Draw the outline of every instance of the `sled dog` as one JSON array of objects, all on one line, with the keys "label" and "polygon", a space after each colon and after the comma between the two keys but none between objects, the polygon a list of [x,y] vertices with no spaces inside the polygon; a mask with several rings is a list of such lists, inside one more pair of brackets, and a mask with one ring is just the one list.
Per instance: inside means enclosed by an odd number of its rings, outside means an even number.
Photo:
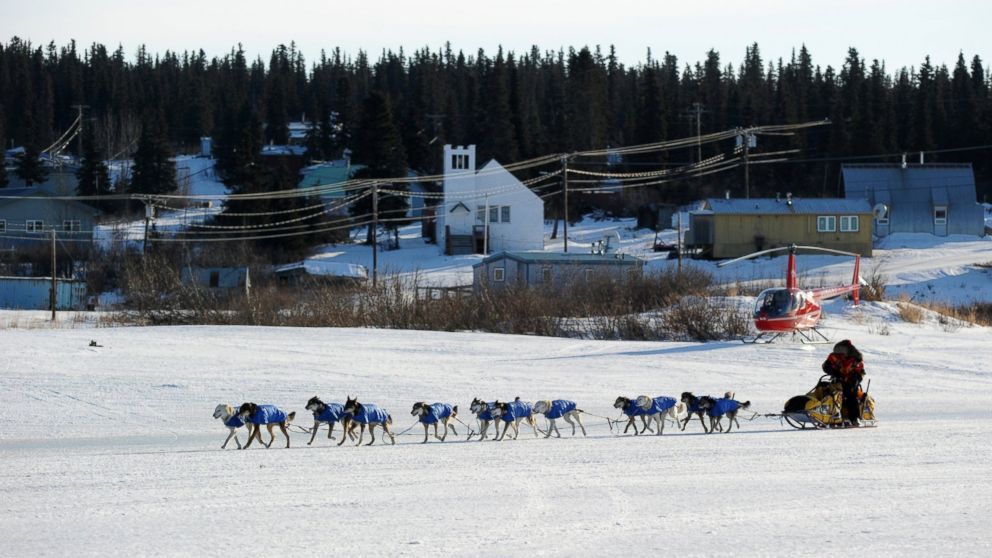
[{"label": "sled dog", "polygon": [[[435,438],[443,442],[446,438],[449,428],[456,437],[457,435],[454,425],[450,423],[456,419],[458,409],[457,405],[453,406],[445,403],[438,403],[428,404],[424,402],[418,402],[413,404],[411,415],[417,418],[424,428],[424,439],[422,443],[426,443],[428,439],[428,432],[430,425],[433,425]],[[444,428],[444,435],[438,435],[438,426],[440,423]]]},{"label": "sled dog", "polygon": [[[295,417],[295,411],[288,414],[271,405],[261,405],[251,402],[244,402],[238,410],[238,417],[249,426],[249,436],[248,441],[242,449],[247,449],[255,438],[268,449],[274,441],[273,427],[278,426],[286,439],[286,448],[290,448],[290,439],[288,431],[288,426]],[[271,438],[267,444],[261,440],[261,428],[264,424]]]},{"label": "sled dog", "polygon": [[[497,417],[494,412],[494,404],[486,402],[478,398],[473,398],[469,411],[475,414],[480,423],[480,441],[487,439],[488,435],[487,433],[491,423],[496,430],[494,437],[498,434],[498,428]],[[472,436],[470,431],[469,437]]]},{"label": "sled dog", "polygon": [[687,416],[685,403],[678,401],[671,397],[661,396],[652,398],[645,395],[641,395],[635,401],[635,405],[642,410],[643,410],[649,421],[654,421],[656,429],[656,435],[663,435],[666,417],[672,419],[677,425],[680,424],[683,416]]},{"label": "sled dog", "polygon": [[712,397],[706,396],[698,397],[689,392],[683,392],[679,400],[686,405],[686,416],[680,428],[683,432],[694,414],[698,416],[705,432],[710,433],[704,418],[715,401]]},{"label": "sled dog", "polygon": [[548,419],[550,424],[544,438],[549,438],[553,430],[559,439],[561,436],[556,423],[556,419],[561,418],[566,422],[572,426],[572,435],[575,435],[577,423],[584,437],[587,432],[582,424],[580,415],[583,411],[576,408],[576,403],[566,400],[540,400],[534,403],[533,412],[539,414],[543,414]]},{"label": "sled dog", "polygon": [[494,405],[493,415],[498,418],[496,423],[498,431],[498,421],[503,421],[504,427],[502,434],[493,440],[499,441],[503,440],[509,428],[512,426],[514,430],[513,440],[517,439],[519,432],[519,423],[524,420],[530,425],[536,438],[538,434],[537,426],[533,416],[533,410],[531,404],[522,401],[517,396],[514,401],[509,403],[496,401]]},{"label": "sled dog", "polygon": [[226,446],[233,436],[239,450],[241,448],[241,444],[237,436],[237,430],[242,427],[246,426],[244,421],[238,416],[233,406],[228,404],[218,404],[212,416],[216,419],[221,419],[224,424],[229,430],[229,434],[222,446],[222,449],[226,449]]},{"label": "sled dog", "polygon": [[[375,404],[361,404],[357,398],[348,397],[344,406],[344,428],[346,432],[353,428],[353,423],[358,423],[360,427],[359,439],[356,445],[361,445],[366,427],[368,427],[371,438],[367,445],[371,445],[375,442],[374,431],[376,426],[380,426],[385,434],[389,436],[391,443],[395,446],[395,436],[390,430],[392,423],[392,416]],[[344,444],[345,439],[344,435],[338,445]]]},{"label": "sled dog", "polygon": [[[614,408],[621,410],[627,416],[628,420],[623,433],[626,434],[629,429],[633,427],[635,436],[651,428],[644,410],[637,406],[633,400],[624,396],[619,396],[615,401]],[[643,427],[640,433],[635,423],[635,417],[641,417]]]},{"label": "sled dog", "polygon": [[[314,421],[314,425],[311,432],[311,438],[307,445],[312,445],[321,424],[328,424],[328,432],[327,439],[334,440],[333,433],[335,426],[338,422],[343,422],[344,414],[344,405],[337,403],[324,403],[317,396],[313,396],[307,403],[305,408],[313,414]],[[348,437],[353,440],[357,437],[354,431],[356,425],[352,422],[352,428],[347,433]]]},{"label": "sled dog", "polygon": [[[707,412],[710,419],[710,433],[718,429],[722,432],[729,432],[735,422],[740,430],[740,424],[737,418],[739,410],[749,408],[750,401],[741,402],[734,400],[735,392],[729,391],[722,398],[714,400],[712,405]],[[722,425],[722,417],[725,415],[728,419],[728,429],[724,431]]]}]

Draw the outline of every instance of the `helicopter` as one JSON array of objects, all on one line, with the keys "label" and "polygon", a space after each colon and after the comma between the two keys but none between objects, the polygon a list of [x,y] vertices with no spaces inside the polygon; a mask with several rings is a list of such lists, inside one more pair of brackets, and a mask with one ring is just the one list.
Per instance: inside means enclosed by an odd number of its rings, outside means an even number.
[{"label": "helicopter", "polygon": [[[860,289],[864,282],[860,275],[860,254],[818,247],[792,245],[764,250],[719,263],[718,268],[771,253],[788,251],[786,286],[764,289],[756,299],[753,316],[754,324],[759,334],[750,340],[742,339],[749,343],[769,343],[788,333],[798,337],[801,343],[826,343],[830,340],[815,327],[823,313],[822,302],[848,293],[856,306],[860,303]],[[795,253],[800,249],[855,257],[852,283],[840,286],[805,289],[798,287]]]}]

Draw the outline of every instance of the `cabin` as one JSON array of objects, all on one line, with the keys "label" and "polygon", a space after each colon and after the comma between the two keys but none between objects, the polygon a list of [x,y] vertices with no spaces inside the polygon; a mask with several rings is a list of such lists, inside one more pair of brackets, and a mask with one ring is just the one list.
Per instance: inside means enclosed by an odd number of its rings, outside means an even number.
[{"label": "cabin", "polygon": [[486,258],[473,266],[473,291],[478,292],[485,288],[530,287],[560,288],[574,282],[605,278],[620,280],[632,274],[641,275],[645,261],[632,255],[619,253],[603,254],[577,253],[558,253],[523,251],[502,251]]},{"label": "cabin", "polygon": [[437,206],[435,217],[435,236],[444,255],[479,254],[507,251],[541,250],[544,246],[544,202],[496,161],[492,160],[476,171],[476,149],[473,144],[466,147],[445,145],[444,152],[443,202]]},{"label": "cabin", "polygon": [[[0,277],[0,308],[9,309],[34,310],[45,310],[51,308],[51,289],[52,285],[50,277]],[[87,287],[85,281],[69,279],[57,278],[56,283],[56,310],[82,310],[86,308],[87,302]]]},{"label": "cabin", "polygon": [[718,198],[706,200],[703,209],[689,212],[689,229],[685,236],[685,247],[702,255],[718,259],[739,257],[761,250],[792,245],[806,245],[851,252],[870,257],[872,253],[872,236],[870,228],[872,209],[867,201],[837,198],[825,199],[801,199],[788,195],[783,198],[728,199]]},{"label": "cabin", "polygon": [[183,285],[206,289],[220,293],[228,292],[237,289],[243,290],[250,287],[249,267],[202,267],[188,266],[181,269],[180,280]]},{"label": "cabin", "polygon": [[893,233],[925,233],[943,237],[952,234],[982,236],[985,231],[983,208],[977,201],[974,173],[970,164],[945,164],[923,163],[919,164],[854,164],[841,166],[846,199],[865,200],[873,209],[874,228],[876,236],[883,237]]}]

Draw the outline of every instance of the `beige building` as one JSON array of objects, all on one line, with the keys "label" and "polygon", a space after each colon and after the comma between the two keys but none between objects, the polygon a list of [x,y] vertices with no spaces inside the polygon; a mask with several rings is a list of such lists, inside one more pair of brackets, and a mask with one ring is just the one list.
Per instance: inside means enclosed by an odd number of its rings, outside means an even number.
[{"label": "beige building", "polygon": [[709,199],[702,210],[690,212],[690,228],[685,237],[686,246],[700,251],[702,255],[717,259],[734,258],[765,249],[787,246],[791,244],[813,246],[853,252],[868,257],[872,256],[872,208],[866,200],[841,199],[800,199],[789,197],[778,199]]}]

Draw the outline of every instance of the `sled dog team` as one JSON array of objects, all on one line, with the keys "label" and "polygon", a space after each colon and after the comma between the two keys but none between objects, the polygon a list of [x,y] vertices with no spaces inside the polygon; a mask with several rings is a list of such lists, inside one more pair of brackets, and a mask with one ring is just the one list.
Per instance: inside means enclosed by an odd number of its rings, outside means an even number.
[{"label": "sled dog team", "polygon": [[[735,422],[740,430],[738,411],[749,408],[750,402],[735,401],[733,392],[728,392],[721,398],[694,395],[685,391],[679,400],[667,396],[651,397],[642,395],[636,398],[618,397],[613,405],[627,417],[624,434],[632,427],[636,436],[652,429],[658,436],[663,434],[666,419],[670,419],[684,430],[694,415],[698,416],[705,432],[729,432]],[[587,435],[580,416],[585,412],[570,400],[539,400],[532,405],[517,398],[510,402],[487,402],[478,398],[473,399],[469,408],[480,424],[480,440],[487,440],[489,428],[493,426],[493,440],[501,442],[512,427],[514,440],[518,437],[521,422],[528,424],[536,437],[540,434],[534,415],[543,415],[550,422],[544,438],[554,435],[562,437],[555,421],[562,419],[572,427],[572,436],[576,434],[576,426]],[[370,435],[369,446],[375,442],[375,427],[380,427],[393,445],[396,437],[391,430],[393,417],[377,405],[359,402],[357,398],[347,397],[345,403],[325,403],[315,395],[307,403],[305,408],[313,414],[314,423],[308,445],[312,445],[321,424],[328,425],[328,439],[333,439],[334,426],[340,422],[342,430],[339,446],[349,439],[361,446],[367,427]],[[273,430],[277,425],[286,439],[286,448],[290,447],[288,428],[297,413],[286,413],[274,406],[246,402],[236,408],[228,404],[218,404],[213,415],[215,419],[221,419],[230,432],[221,449],[224,449],[233,437],[239,449],[247,449],[255,440],[269,448],[275,440]],[[428,442],[431,426],[435,438],[443,442],[449,431],[458,436],[453,421],[457,420],[459,406],[441,403],[416,402],[410,412],[424,428],[424,443]],[[236,432],[241,427],[247,427],[248,437],[245,446],[241,445]],[[264,442],[260,436],[263,425],[269,433],[269,442]],[[639,431],[635,423],[637,417],[641,417],[642,427]],[[723,429],[722,419],[725,415],[728,420],[727,430]],[[498,431],[502,421],[504,430]]]}]

